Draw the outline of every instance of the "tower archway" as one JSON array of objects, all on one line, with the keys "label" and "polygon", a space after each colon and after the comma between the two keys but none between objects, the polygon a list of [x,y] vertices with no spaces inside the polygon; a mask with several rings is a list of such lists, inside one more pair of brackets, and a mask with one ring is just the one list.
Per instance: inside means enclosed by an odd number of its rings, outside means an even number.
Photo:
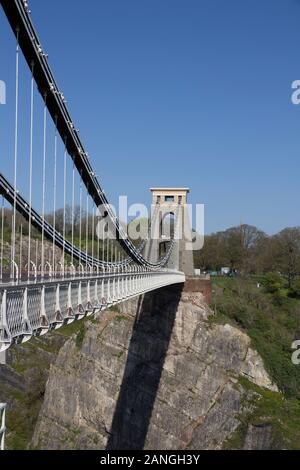
[{"label": "tower archway", "polygon": [[145,256],[154,262],[166,254],[169,250],[170,244],[173,244],[173,249],[168,263],[168,267],[174,269],[179,269],[189,276],[194,276],[194,270],[193,251],[185,249],[187,245],[186,241],[192,239],[192,232],[188,215],[187,196],[189,192],[189,188],[151,188],[152,196],[152,214],[155,210],[158,212],[152,232],[152,236],[146,248]]}]

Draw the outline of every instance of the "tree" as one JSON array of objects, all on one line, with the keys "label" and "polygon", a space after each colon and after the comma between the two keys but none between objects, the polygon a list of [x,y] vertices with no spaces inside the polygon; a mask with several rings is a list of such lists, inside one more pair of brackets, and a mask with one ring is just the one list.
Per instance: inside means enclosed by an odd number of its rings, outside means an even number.
[{"label": "tree", "polygon": [[195,266],[202,269],[215,270],[220,270],[222,266],[227,266],[231,268],[247,274],[259,274],[280,271],[287,279],[289,288],[291,287],[293,280],[296,276],[300,276],[300,227],[286,228],[276,235],[272,236],[267,236],[264,232],[253,226],[245,224],[206,236],[203,249],[195,253]]},{"label": "tree", "polygon": [[205,237],[204,248],[195,254],[195,266],[204,269],[220,270],[222,266],[229,266],[232,270],[236,269],[248,273],[253,272],[257,272],[257,258],[263,246],[267,239],[267,235],[255,227],[247,224],[230,228],[224,231],[218,232]]},{"label": "tree", "polygon": [[275,252],[276,262],[280,271],[287,277],[288,283],[288,287],[290,288],[292,284],[293,279],[298,275],[300,275],[300,227],[295,227],[293,228],[287,228],[283,230],[278,234],[274,237],[276,245],[276,254]]},{"label": "tree", "polygon": [[253,273],[257,272],[257,256],[260,250],[261,245],[267,238],[266,234],[253,225],[244,224],[239,226],[233,227],[219,234],[225,247],[225,258],[227,261],[227,265],[231,267],[231,269],[236,269],[244,273]]},{"label": "tree", "polygon": [[284,281],[282,277],[278,273],[274,272],[271,272],[266,274],[264,281],[264,285],[267,291],[270,293],[274,294],[284,288]]},{"label": "tree", "polygon": [[300,276],[296,276],[298,277],[295,277],[292,283],[290,291],[292,295],[297,296],[295,297],[300,297]]},{"label": "tree", "polygon": [[264,248],[268,241],[267,235],[256,227],[251,225],[244,224],[240,226],[241,236],[242,253],[241,260],[241,270],[247,273],[257,273],[262,269],[259,266],[258,260],[264,249]]}]

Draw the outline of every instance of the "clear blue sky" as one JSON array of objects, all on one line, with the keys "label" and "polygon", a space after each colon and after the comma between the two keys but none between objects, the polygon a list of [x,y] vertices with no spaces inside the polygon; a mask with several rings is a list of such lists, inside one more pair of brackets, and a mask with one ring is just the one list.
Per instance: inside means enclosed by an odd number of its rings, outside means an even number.
[{"label": "clear blue sky", "polygon": [[[66,96],[74,121],[79,129],[84,143],[92,158],[92,163],[109,198],[115,203],[118,194],[128,194],[130,202],[150,202],[148,187],[153,186],[190,186],[191,192],[190,201],[205,203],[205,232],[217,231],[243,222],[255,225],[271,234],[287,226],[300,225],[299,206],[300,144],[300,107],[292,106],[290,97],[292,80],[300,79],[300,0],[130,0],[88,0],[84,2],[71,0],[29,0],[33,19],[57,81]],[[13,107],[14,40],[1,11],[0,28],[0,79],[7,81],[8,105],[0,106],[1,170],[11,177],[13,148]],[[26,171],[20,162],[20,185],[26,191]],[[37,175],[40,168],[35,154]],[[28,103],[24,98],[23,107],[28,110]]]}]

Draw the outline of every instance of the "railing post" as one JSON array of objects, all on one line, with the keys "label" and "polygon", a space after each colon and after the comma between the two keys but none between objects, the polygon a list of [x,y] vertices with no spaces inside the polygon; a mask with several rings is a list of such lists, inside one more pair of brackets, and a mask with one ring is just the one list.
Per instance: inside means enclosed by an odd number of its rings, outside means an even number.
[{"label": "railing post", "polygon": [[77,312],[76,318],[79,319],[83,318],[85,314],[85,311],[83,306],[82,297],[82,283],[83,282],[79,281],[78,288],[78,293],[77,308]]},{"label": "railing post", "polygon": [[0,450],[4,450],[5,442],[5,433],[6,429],[5,422],[6,404],[0,403]]},{"label": "railing post", "polygon": [[104,286],[104,282],[105,284],[104,277],[101,282],[101,298],[104,299],[104,293],[105,295]]},{"label": "railing post", "polygon": [[84,275],[84,268],[82,263],[80,261],[79,266],[79,272],[81,277],[85,276]]},{"label": "railing post", "polygon": [[72,289],[71,291],[72,287],[71,281],[70,283],[69,281],[68,288],[68,294],[67,309],[70,310],[68,309],[72,310],[72,295],[71,297]]},{"label": "railing post", "polygon": [[62,317],[60,305],[60,284],[58,283],[56,287],[55,298],[55,318],[56,322],[61,323],[62,323],[63,320]]},{"label": "railing post", "polygon": [[117,268],[117,290],[118,298],[120,298],[120,276],[121,268],[119,265]]},{"label": "railing post", "polygon": [[43,335],[48,331],[49,327],[49,325],[46,313],[45,302],[45,286],[43,285],[41,290],[41,294],[40,313],[40,326],[41,330],[40,334]]},{"label": "railing post", "polygon": [[112,287],[112,291],[113,303],[116,299],[116,282],[115,275],[114,273],[112,284],[113,284]]},{"label": "railing post", "polygon": [[110,278],[108,278],[107,285],[107,302],[108,304],[111,303],[110,287]]},{"label": "railing post", "polygon": [[17,280],[18,282],[19,278],[19,268],[17,264],[13,259],[11,262],[11,278],[13,281]]},{"label": "railing post", "polygon": [[78,285],[78,307],[82,306],[82,285],[81,280]]},{"label": "railing post", "polygon": [[130,296],[131,290],[131,267],[129,267],[129,271],[128,286],[127,285],[128,292],[127,290],[128,296]]},{"label": "railing post", "polygon": [[120,283],[121,295],[122,299],[126,297],[125,293],[124,284],[126,275],[125,270],[123,266],[121,269],[121,281],[120,279],[121,285]]},{"label": "railing post", "polygon": [[122,301],[123,297],[123,271],[120,277],[119,293],[119,297]]},{"label": "railing post", "polygon": [[4,290],[2,296],[1,305],[0,326],[0,352],[5,351],[10,345],[12,341],[12,338],[9,329],[7,319],[7,290]]},{"label": "railing post", "polygon": [[70,263],[70,275],[74,277],[75,277],[76,271],[75,267],[73,263]]},{"label": "railing post", "polygon": [[23,298],[23,334],[24,332],[23,342],[27,340],[29,340],[32,335],[32,328],[29,320],[28,313],[28,288],[26,287],[24,291]]},{"label": "railing post", "polygon": [[87,316],[90,316],[93,312],[92,310],[93,306],[91,301],[90,286],[90,282],[88,279],[87,286],[87,304],[86,308],[87,312]]},{"label": "railing post", "polygon": [[128,293],[128,276],[126,273],[124,280],[124,296],[126,300]]},{"label": "railing post", "polygon": [[95,283],[95,287],[94,285],[95,291],[94,297],[95,299],[95,304],[98,305],[100,304],[98,294],[98,281],[96,278]]}]

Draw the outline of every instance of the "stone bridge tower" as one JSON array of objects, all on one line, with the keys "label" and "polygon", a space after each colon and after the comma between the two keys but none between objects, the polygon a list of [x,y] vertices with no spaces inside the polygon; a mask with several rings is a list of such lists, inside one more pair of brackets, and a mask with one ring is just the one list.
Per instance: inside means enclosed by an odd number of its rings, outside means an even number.
[{"label": "stone bridge tower", "polygon": [[152,198],[152,230],[151,239],[147,246],[145,255],[152,261],[155,261],[166,253],[170,244],[174,238],[174,246],[172,254],[169,260],[168,267],[182,271],[188,276],[194,276],[194,266],[192,246],[192,233],[187,206],[187,195],[189,192],[189,188],[151,188]]}]

